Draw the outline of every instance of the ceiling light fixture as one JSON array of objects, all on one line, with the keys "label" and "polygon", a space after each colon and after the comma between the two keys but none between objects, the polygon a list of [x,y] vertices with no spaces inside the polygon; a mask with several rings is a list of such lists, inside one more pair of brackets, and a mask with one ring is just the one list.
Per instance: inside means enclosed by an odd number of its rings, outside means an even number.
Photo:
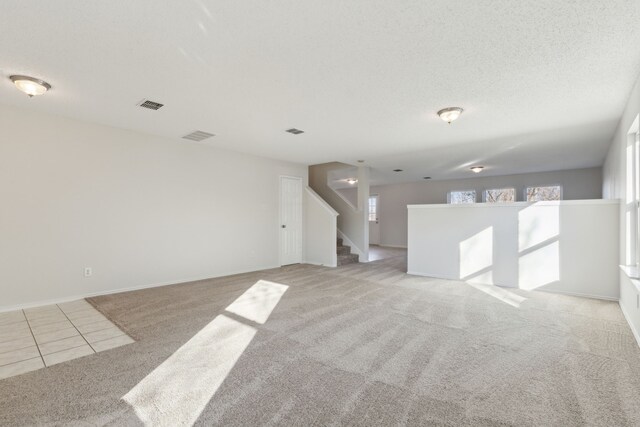
[{"label": "ceiling light fixture", "polygon": [[459,118],[463,111],[463,109],[459,107],[451,107],[447,108],[444,108],[437,112],[438,116],[443,120],[449,124]]},{"label": "ceiling light fixture", "polygon": [[404,170],[400,169],[395,169],[392,171],[397,172],[401,172]]},{"label": "ceiling light fixture", "polygon": [[427,177],[423,177],[423,179],[428,180],[432,179],[431,178],[430,176],[425,176]]},{"label": "ceiling light fixture", "polygon": [[469,169],[475,173],[479,173],[485,168],[482,166],[474,166]]},{"label": "ceiling light fixture", "polygon": [[39,79],[27,76],[19,75],[14,75],[10,76],[11,80],[19,90],[25,93],[30,97],[43,94],[51,89],[51,85],[44,81]]},{"label": "ceiling light fixture", "polygon": [[357,184],[358,180],[353,178],[350,178],[345,181],[351,185]]}]

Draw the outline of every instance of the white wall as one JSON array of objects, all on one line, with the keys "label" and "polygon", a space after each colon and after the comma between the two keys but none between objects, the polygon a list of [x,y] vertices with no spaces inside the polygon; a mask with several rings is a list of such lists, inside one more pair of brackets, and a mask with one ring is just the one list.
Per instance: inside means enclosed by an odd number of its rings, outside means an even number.
[{"label": "white wall", "polygon": [[463,205],[411,205],[408,210],[409,226],[408,273],[413,274],[466,281],[473,283],[542,290],[609,299],[618,299],[618,237],[617,233],[619,205],[616,201],[583,200],[554,202]]},{"label": "white wall", "polygon": [[[8,107],[0,106],[0,270],[0,310],[87,295],[112,292],[116,290],[179,282],[279,266],[279,174],[299,176],[307,183],[307,167],[299,165],[225,151],[179,139],[173,140]],[[93,277],[84,278],[84,267],[93,267]]]},{"label": "white wall", "polygon": [[306,255],[305,262],[310,264],[330,266],[333,267],[337,266],[337,219],[338,213],[330,206],[316,193],[311,188],[307,187],[304,194],[306,210]]},{"label": "white wall", "polygon": [[[621,204],[619,233],[620,239],[620,255],[619,264],[625,264],[625,244],[627,236],[626,222],[624,218],[625,213],[624,202],[626,191],[626,167],[625,150],[629,138],[628,133],[632,125],[640,113],[640,77],[631,92],[629,98],[614,136],[603,167],[603,197],[610,199],[619,199]],[[628,278],[620,274],[620,304],[639,342],[640,312],[637,302],[638,290]]]},{"label": "white wall", "polygon": [[525,187],[535,185],[563,185],[563,200],[592,199],[602,198],[602,172],[600,168],[587,168],[589,169],[568,170],[503,176],[475,177],[469,179],[415,182],[371,187],[370,194],[379,194],[379,211],[380,245],[407,247],[407,211],[406,206],[410,204],[442,204],[447,203],[447,193],[453,190],[476,190],[478,202],[482,202],[482,192],[486,189],[509,187],[515,187],[518,201],[524,201],[524,195]]}]

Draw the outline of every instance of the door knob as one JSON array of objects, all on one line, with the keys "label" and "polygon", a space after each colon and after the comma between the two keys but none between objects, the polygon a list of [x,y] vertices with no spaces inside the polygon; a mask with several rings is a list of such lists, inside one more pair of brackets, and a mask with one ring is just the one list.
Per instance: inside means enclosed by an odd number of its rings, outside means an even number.
[{"label": "door knob", "polygon": [[281,228],[284,228],[282,229],[286,228],[286,225],[281,225]]}]

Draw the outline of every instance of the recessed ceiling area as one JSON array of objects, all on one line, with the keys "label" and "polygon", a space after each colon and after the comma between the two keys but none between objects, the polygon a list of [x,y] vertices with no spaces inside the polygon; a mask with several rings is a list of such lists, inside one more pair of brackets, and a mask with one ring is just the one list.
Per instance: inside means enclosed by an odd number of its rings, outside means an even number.
[{"label": "recessed ceiling area", "polygon": [[[199,0],[184,2],[159,2],[150,0],[104,2],[68,1],[63,8],[58,3],[29,0],[7,0],[4,4],[0,24],[5,34],[21,34],[19,44],[13,37],[0,37],[0,103],[7,104],[177,139],[195,129],[207,129],[216,134],[204,144],[268,157],[310,164],[338,161],[353,164],[360,158],[388,180],[419,181],[427,174],[435,179],[470,177],[469,166],[484,164],[483,176],[600,166],[634,81],[640,71],[640,2],[633,0],[562,2],[556,0],[460,2],[325,1],[321,2],[258,1],[222,2]],[[15,89],[8,77],[15,74],[38,76],[53,86],[45,96],[30,99]],[[439,118],[436,112],[451,105],[463,108],[465,113],[449,125]],[[152,114],[135,105],[142,99],[161,100],[165,106]],[[294,124],[305,132],[303,138],[294,138],[284,131]],[[405,171],[400,174],[390,172],[397,167]]]}]

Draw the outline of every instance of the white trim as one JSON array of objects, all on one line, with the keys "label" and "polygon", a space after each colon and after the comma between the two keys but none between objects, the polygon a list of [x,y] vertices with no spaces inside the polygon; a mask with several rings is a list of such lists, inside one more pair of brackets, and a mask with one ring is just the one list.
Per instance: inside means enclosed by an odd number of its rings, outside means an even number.
[{"label": "white trim", "polygon": [[109,290],[100,291],[46,300],[42,300],[33,302],[8,306],[0,306],[0,313],[49,305],[56,304],[93,297],[121,293],[158,287],[184,284],[230,276],[255,272],[272,269],[281,267],[277,265],[270,265],[261,267],[256,269],[242,270],[224,273],[219,275],[186,279],[181,279],[150,284]]},{"label": "white trim", "polygon": [[[332,191],[345,202],[349,209],[350,209],[354,212],[358,212],[361,210],[356,206],[354,206],[339,190],[341,189],[336,189],[328,185],[328,188]],[[353,188],[357,188],[357,186]]]},{"label": "white trim", "polygon": [[339,237],[343,239],[343,242],[347,244],[347,246],[350,246],[353,253],[356,253],[359,257],[359,262],[364,263],[368,262],[368,260],[364,255],[363,251],[359,248],[339,229],[337,229],[337,233]]},{"label": "white trim", "polygon": [[340,214],[336,211],[323,199],[312,189],[308,186],[306,186],[305,189],[309,194],[311,196],[317,201],[319,202],[319,203],[326,211],[334,216],[338,216]]},{"label": "white trim", "polygon": [[620,204],[620,199],[590,199],[588,200],[573,200],[551,201],[529,202],[488,203],[448,204],[433,204],[407,205],[407,209],[419,209],[452,208],[484,208],[530,206],[534,205],[539,206],[579,205],[597,205]]},{"label": "white trim", "polygon": [[395,248],[408,249],[408,247],[407,246],[399,245],[393,245],[383,244],[379,244],[377,245],[373,245],[375,246],[382,247]]},{"label": "white trim", "polygon": [[623,305],[619,302],[620,307],[624,317],[628,324],[635,338],[638,345],[640,346],[640,335],[634,326],[630,319],[630,317],[626,311]]},{"label": "white trim", "polygon": [[[560,291],[549,289],[538,288],[529,290],[516,287],[517,286],[509,286],[494,284],[496,285],[487,285],[490,286],[495,286],[506,289],[516,289],[523,290],[529,292],[542,292],[572,296],[595,299],[611,301],[618,301],[618,298],[606,296],[579,293]],[[449,280],[464,283],[470,282],[462,279],[458,279],[450,277],[447,277],[440,275],[421,273],[413,271],[408,271],[407,274],[424,277],[428,277],[438,279]]]},{"label": "white trim", "polygon": [[[549,289],[536,288],[538,289],[526,290],[527,291],[534,291],[550,293],[571,296],[594,299],[610,301],[619,301],[619,299],[615,297],[604,296],[592,294],[587,294],[571,292],[560,291]],[[514,289],[520,289],[519,287]]]},{"label": "white trim", "polygon": [[424,273],[412,271],[407,271],[407,274],[417,276],[432,278],[439,279],[450,280],[454,281],[463,282],[459,279],[455,279],[450,277],[441,276],[434,274]]},{"label": "white trim", "polygon": [[329,265],[315,262],[309,261],[305,261],[302,263],[316,266],[320,266],[330,268],[335,268],[338,266],[336,265]]}]

